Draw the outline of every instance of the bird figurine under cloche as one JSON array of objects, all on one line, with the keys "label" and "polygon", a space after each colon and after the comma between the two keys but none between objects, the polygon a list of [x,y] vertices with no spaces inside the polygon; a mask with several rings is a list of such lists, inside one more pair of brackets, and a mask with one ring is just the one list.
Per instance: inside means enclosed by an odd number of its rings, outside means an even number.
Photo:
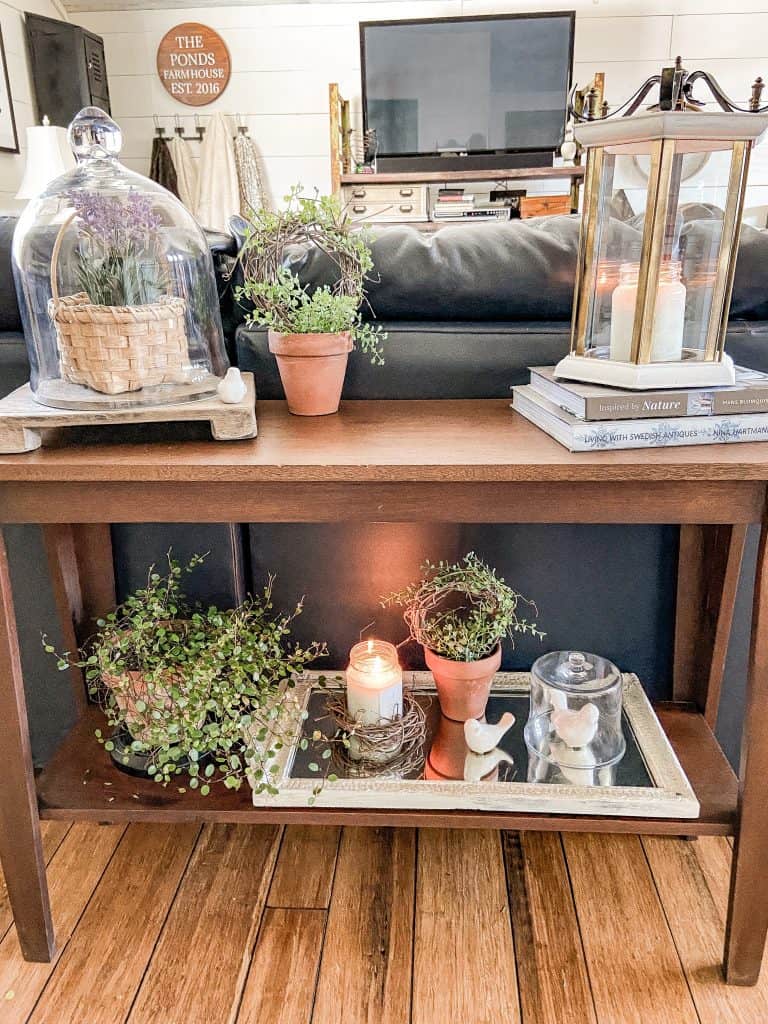
[{"label": "bird figurine under cloche", "polygon": [[588,702],[577,710],[567,708],[553,708],[551,715],[551,722],[556,735],[568,746],[572,748],[583,748],[590,744],[597,732],[599,717],[599,710],[594,703]]},{"label": "bird figurine under cloche", "polygon": [[116,409],[180,402],[214,394],[228,367],[213,262],[205,233],[178,199],[160,185],[120,164],[121,129],[103,110],[89,106],[78,113],[69,127],[69,140],[78,163],[32,199],[20,217],[13,239],[13,266],[31,369],[31,390],[40,404],[67,409]]}]

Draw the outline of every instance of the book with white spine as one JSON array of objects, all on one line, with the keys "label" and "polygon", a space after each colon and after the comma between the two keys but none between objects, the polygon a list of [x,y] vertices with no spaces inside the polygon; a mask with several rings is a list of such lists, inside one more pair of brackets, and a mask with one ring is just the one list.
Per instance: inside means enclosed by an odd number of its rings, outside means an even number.
[{"label": "book with white spine", "polygon": [[661,418],[609,421],[587,421],[578,418],[547,399],[529,385],[513,387],[513,409],[573,452],[628,449],[747,442],[768,440],[768,413],[734,415]]}]

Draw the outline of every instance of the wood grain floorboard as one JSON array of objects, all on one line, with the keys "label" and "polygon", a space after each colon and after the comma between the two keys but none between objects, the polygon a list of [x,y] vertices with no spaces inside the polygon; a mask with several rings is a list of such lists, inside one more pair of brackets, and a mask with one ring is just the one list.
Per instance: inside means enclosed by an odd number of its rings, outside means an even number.
[{"label": "wood grain floorboard", "polygon": [[34,1024],[116,1024],[125,1020],[199,833],[198,825],[131,824],[127,830],[99,883],[37,1006],[29,1019]]},{"label": "wood grain floorboard", "polygon": [[[187,1024],[222,1024],[232,1019],[241,994],[271,879],[281,835],[280,827],[214,824],[204,828],[180,885],[128,1020],[132,1024],[167,1024],[172,1021]],[[208,963],[216,968],[208,983],[201,985],[201,963],[193,951],[206,951]]]},{"label": "wood grain floorboard", "polygon": [[698,1018],[688,985],[653,882],[640,839],[634,836],[604,836],[574,834],[563,836],[566,855],[599,1024],[698,1024]]},{"label": "wood grain floorboard", "polygon": [[[64,822],[46,821],[41,823],[41,835],[44,859],[46,863],[50,863],[51,859],[63,841],[70,829],[70,823]],[[2,938],[11,927],[13,918],[4,877],[0,868],[0,938]]]},{"label": "wood grain floorboard", "polygon": [[485,830],[471,831],[428,829],[419,831],[412,1024],[433,1024],[444,1021],[478,1024],[515,1024],[520,1021],[514,950],[501,845],[500,832]]},{"label": "wood grain floorboard", "polygon": [[560,834],[503,832],[502,841],[513,930],[523,1024],[597,1024],[583,953],[582,941],[567,872]]},{"label": "wood grain floorboard", "polygon": [[300,909],[268,908],[265,913],[237,1019],[238,1024],[310,1024],[326,921],[326,911],[321,909]]},{"label": "wood grain floorboard", "polygon": [[341,829],[336,827],[308,826],[288,826],[285,830],[267,902],[269,907],[284,908],[325,909],[329,907]]},{"label": "wood grain floorboard", "polygon": [[411,993],[411,978],[416,850],[415,830],[384,828],[343,828],[313,1014],[313,1024],[365,1024],[403,1024],[409,1020]]},{"label": "wood grain floorboard", "polygon": [[768,1020],[768,961],[764,963],[758,986],[751,988],[724,985],[721,965],[727,901],[727,882],[732,850],[725,839],[709,837],[693,844],[649,838],[643,840],[649,862],[702,1024],[723,1024],[728,1021],[743,1024],[766,1024]]},{"label": "wood grain floorboard", "polygon": [[[343,830],[329,908],[266,907],[256,932],[261,907],[274,893],[289,892],[291,871],[301,872],[302,857],[288,848],[279,887],[270,873],[278,849],[269,827],[209,825],[200,832],[197,826],[75,824],[70,827],[44,823],[43,836],[59,952],[52,965],[25,963],[13,929],[0,939],[0,1024],[226,1024],[519,1024],[735,1024],[768,1024],[768,966],[754,989],[724,986],[721,959],[732,847],[726,839],[704,838],[692,843],[673,839],[571,835],[546,834],[410,830],[350,828]],[[327,868],[301,889],[303,899],[325,900]],[[312,840],[332,847],[328,836],[315,835]]]},{"label": "wood grain floorboard", "polygon": [[74,824],[52,858],[48,870],[49,889],[58,953],[50,964],[24,962],[13,927],[0,944],[0,1020],[5,1024],[22,1024],[28,1019],[65,949],[91,896],[113,855],[125,830],[125,825]]}]

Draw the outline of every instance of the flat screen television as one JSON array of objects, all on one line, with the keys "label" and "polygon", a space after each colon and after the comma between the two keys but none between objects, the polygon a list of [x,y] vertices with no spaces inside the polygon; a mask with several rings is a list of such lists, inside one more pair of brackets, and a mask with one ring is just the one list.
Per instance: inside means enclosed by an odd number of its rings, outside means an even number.
[{"label": "flat screen television", "polygon": [[573,55],[574,11],[539,14],[505,15],[360,23],[364,129],[376,129],[380,169],[388,170],[422,169],[434,166],[449,169],[548,163],[563,140]]}]

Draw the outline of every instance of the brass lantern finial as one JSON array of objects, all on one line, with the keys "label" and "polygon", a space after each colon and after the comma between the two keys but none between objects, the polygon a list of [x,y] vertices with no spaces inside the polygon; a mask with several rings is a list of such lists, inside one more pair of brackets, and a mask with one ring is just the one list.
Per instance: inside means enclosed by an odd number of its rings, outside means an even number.
[{"label": "brass lantern finial", "polygon": [[764,86],[764,81],[759,75],[755,80],[751,88],[750,109],[751,111],[756,112],[760,110],[760,102]]}]

